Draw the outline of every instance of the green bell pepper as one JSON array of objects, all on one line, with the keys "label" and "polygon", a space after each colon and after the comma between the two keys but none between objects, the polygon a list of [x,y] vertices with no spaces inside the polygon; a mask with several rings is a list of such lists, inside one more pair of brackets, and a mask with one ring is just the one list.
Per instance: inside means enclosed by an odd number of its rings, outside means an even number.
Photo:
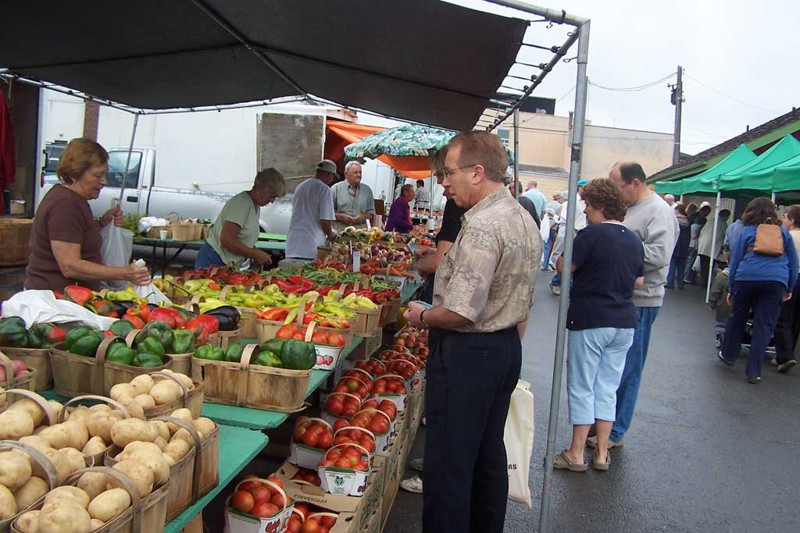
[{"label": "green bell pepper", "polygon": [[149,353],[158,355],[159,357],[163,357],[166,352],[164,346],[159,342],[158,338],[151,336],[147,336],[139,342],[135,350],[139,353]]},{"label": "green bell pepper", "polygon": [[42,348],[49,347],[49,343],[44,340],[35,330],[32,329],[27,332],[28,340],[28,348]]},{"label": "green bell pepper", "polygon": [[130,348],[123,342],[115,342],[110,346],[106,352],[106,360],[109,362],[127,365],[132,365],[134,359],[137,354],[134,350]]},{"label": "green bell pepper", "polygon": [[131,322],[123,319],[124,320],[119,320],[113,323],[109,330],[117,336],[125,339],[132,330],[136,329],[135,325]]},{"label": "green bell pepper", "polygon": [[95,357],[97,349],[100,344],[102,339],[99,333],[93,330],[90,330],[76,340],[74,342],[69,350],[71,353],[91,357]]},{"label": "green bell pepper", "polygon": [[270,351],[265,350],[260,352],[256,360],[255,364],[259,365],[279,368],[283,368],[283,363],[280,357],[276,354]]},{"label": "green bell pepper", "polygon": [[135,354],[132,360],[132,366],[143,367],[150,367],[159,366],[163,364],[163,357],[153,353],[143,352]]},{"label": "green bell pepper", "polygon": [[173,341],[171,353],[182,354],[188,353],[193,350],[195,342],[195,335],[193,331],[182,329],[173,332],[174,341]]},{"label": "green bell pepper", "polygon": [[[173,342],[173,331],[168,323],[161,321],[155,321],[151,322],[148,322],[137,336],[136,339],[143,338],[147,336],[153,336],[158,339],[165,350],[171,350]],[[137,346],[136,340],[134,340],[134,345]]]},{"label": "green bell pepper", "polygon": [[225,353],[225,361],[240,363],[244,347],[241,343],[235,342],[229,345]]},{"label": "green bell pepper", "polygon": [[280,356],[285,369],[300,370],[307,370],[312,368],[316,363],[316,350],[313,343],[292,339],[284,340],[284,342]]},{"label": "green bell pepper", "polygon": [[24,320],[17,316],[12,316],[6,318],[0,319],[0,346],[21,347],[29,347],[29,337]]},{"label": "green bell pepper", "polygon": [[281,354],[282,352],[285,341],[284,339],[273,338],[268,340],[261,344],[261,349],[270,351],[276,354]]},{"label": "green bell pepper", "polygon": [[78,327],[68,332],[65,337],[65,346],[68,351],[71,351],[72,346],[81,338],[85,336],[85,335],[94,331],[92,328],[81,326],[83,327]]},{"label": "green bell pepper", "polygon": [[215,347],[210,344],[204,344],[199,346],[195,352],[194,357],[202,359],[221,361],[225,359],[225,354],[221,348]]}]

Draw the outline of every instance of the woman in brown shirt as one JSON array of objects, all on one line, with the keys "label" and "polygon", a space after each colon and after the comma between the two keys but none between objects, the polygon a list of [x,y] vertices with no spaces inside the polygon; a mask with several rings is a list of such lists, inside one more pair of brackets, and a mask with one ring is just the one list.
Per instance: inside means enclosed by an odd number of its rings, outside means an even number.
[{"label": "woman in brown shirt", "polygon": [[61,291],[68,285],[76,283],[98,290],[102,280],[126,280],[139,285],[149,283],[150,277],[146,266],[138,267],[131,264],[125,267],[104,266],[101,262],[102,239],[99,228],[109,223],[121,224],[122,210],[118,207],[110,209],[98,220],[93,218],[88,201],[97,198],[101,189],[106,185],[108,153],[101,145],[88,139],[78,138],[69,142],[60,159],[57,174],[62,183],[54,186],[44,197],[35,216],[29,244],[30,250],[29,262],[26,269],[25,288]]}]

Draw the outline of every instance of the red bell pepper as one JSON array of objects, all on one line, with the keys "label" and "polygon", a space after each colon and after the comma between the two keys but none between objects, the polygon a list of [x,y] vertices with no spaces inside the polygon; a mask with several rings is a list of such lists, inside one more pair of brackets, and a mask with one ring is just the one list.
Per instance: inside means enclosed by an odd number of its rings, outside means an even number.
[{"label": "red bell pepper", "polygon": [[126,312],[122,319],[128,321],[132,323],[136,329],[143,329],[145,324],[143,319],[139,316],[134,315]]},{"label": "red bell pepper", "polygon": [[168,308],[156,308],[151,311],[146,322],[162,321],[168,323],[172,329],[178,329],[183,328],[186,322],[185,319],[181,313],[174,309]]},{"label": "red bell pepper", "polygon": [[255,313],[257,317],[264,320],[279,321],[283,321],[288,315],[290,309],[279,307],[275,307],[271,308],[267,308],[262,311],[256,310]]},{"label": "red bell pepper", "polygon": [[83,306],[90,302],[94,296],[94,294],[91,289],[77,285],[70,285],[65,287],[64,292],[64,298],[77,304]]},{"label": "red bell pepper", "polygon": [[205,314],[201,314],[186,323],[186,329],[194,330],[195,327],[199,324],[205,326],[209,334],[215,333],[219,331],[219,322],[214,316]]}]

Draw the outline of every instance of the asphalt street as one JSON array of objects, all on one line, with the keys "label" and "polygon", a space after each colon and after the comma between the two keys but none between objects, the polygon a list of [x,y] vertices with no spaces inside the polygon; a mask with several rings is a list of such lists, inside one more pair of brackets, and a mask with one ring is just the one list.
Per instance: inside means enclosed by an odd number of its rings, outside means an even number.
[{"label": "asphalt street", "polygon": [[[611,470],[604,473],[590,470],[586,474],[555,470],[551,489],[550,532],[800,532],[797,489],[800,477],[800,368],[784,376],[765,364],[760,385],[745,382],[743,358],[732,368],[723,365],[714,356],[713,313],[704,305],[702,290],[688,285],[685,291],[668,291],[655,325],[634,420],[621,448],[612,450]],[[538,277],[534,308],[524,342],[522,378],[531,382],[535,400],[535,440],[529,479],[533,502],[531,509],[509,501],[505,530],[509,532],[538,532],[551,389],[558,301],[546,287],[551,274],[544,272]],[[385,529],[386,533],[421,532],[422,496],[400,490]],[[566,375],[563,386],[555,453],[569,446],[571,431],[567,418]],[[421,457],[425,429],[421,429],[410,458]]]}]

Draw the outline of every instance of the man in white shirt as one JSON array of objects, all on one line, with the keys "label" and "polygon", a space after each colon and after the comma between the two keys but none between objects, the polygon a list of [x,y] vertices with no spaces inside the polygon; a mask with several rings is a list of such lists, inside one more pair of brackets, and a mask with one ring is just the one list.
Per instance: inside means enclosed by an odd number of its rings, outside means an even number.
[{"label": "man in white shirt", "polygon": [[[568,213],[570,206],[567,200],[562,205],[559,217],[560,217],[557,238],[550,259],[550,264],[554,265],[558,258],[563,252],[566,235],[566,224]],[[577,211],[575,215],[574,230],[576,233],[586,227],[586,216],[585,211],[586,205],[580,196],[581,189],[587,182],[587,180],[579,180],[578,185],[576,204]],[[561,293],[561,274],[557,272],[550,281],[550,288],[552,293],[558,297]],[[561,195],[567,199],[567,191]]]},{"label": "man in white shirt", "polygon": [[431,207],[430,203],[431,199],[430,192],[426,189],[424,180],[416,180],[416,189],[414,197],[415,205],[415,209],[419,210],[430,211]]},{"label": "man in white shirt", "polygon": [[332,228],[332,222],[335,218],[330,185],[336,177],[336,164],[332,161],[324,159],[317,165],[315,176],[301,183],[295,190],[292,205],[292,215],[287,239],[286,252],[286,258],[306,259],[310,260],[316,258],[317,247],[325,245],[326,240],[335,240],[336,234]]},{"label": "man in white shirt", "polygon": [[361,224],[368,220],[372,221],[372,217],[375,213],[374,197],[371,188],[367,185],[362,183],[362,166],[356,161],[351,161],[346,164],[344,173],[345,180],[335,184],[331,187],[331,193],[333,200],[336,222],[342,227]]}]

